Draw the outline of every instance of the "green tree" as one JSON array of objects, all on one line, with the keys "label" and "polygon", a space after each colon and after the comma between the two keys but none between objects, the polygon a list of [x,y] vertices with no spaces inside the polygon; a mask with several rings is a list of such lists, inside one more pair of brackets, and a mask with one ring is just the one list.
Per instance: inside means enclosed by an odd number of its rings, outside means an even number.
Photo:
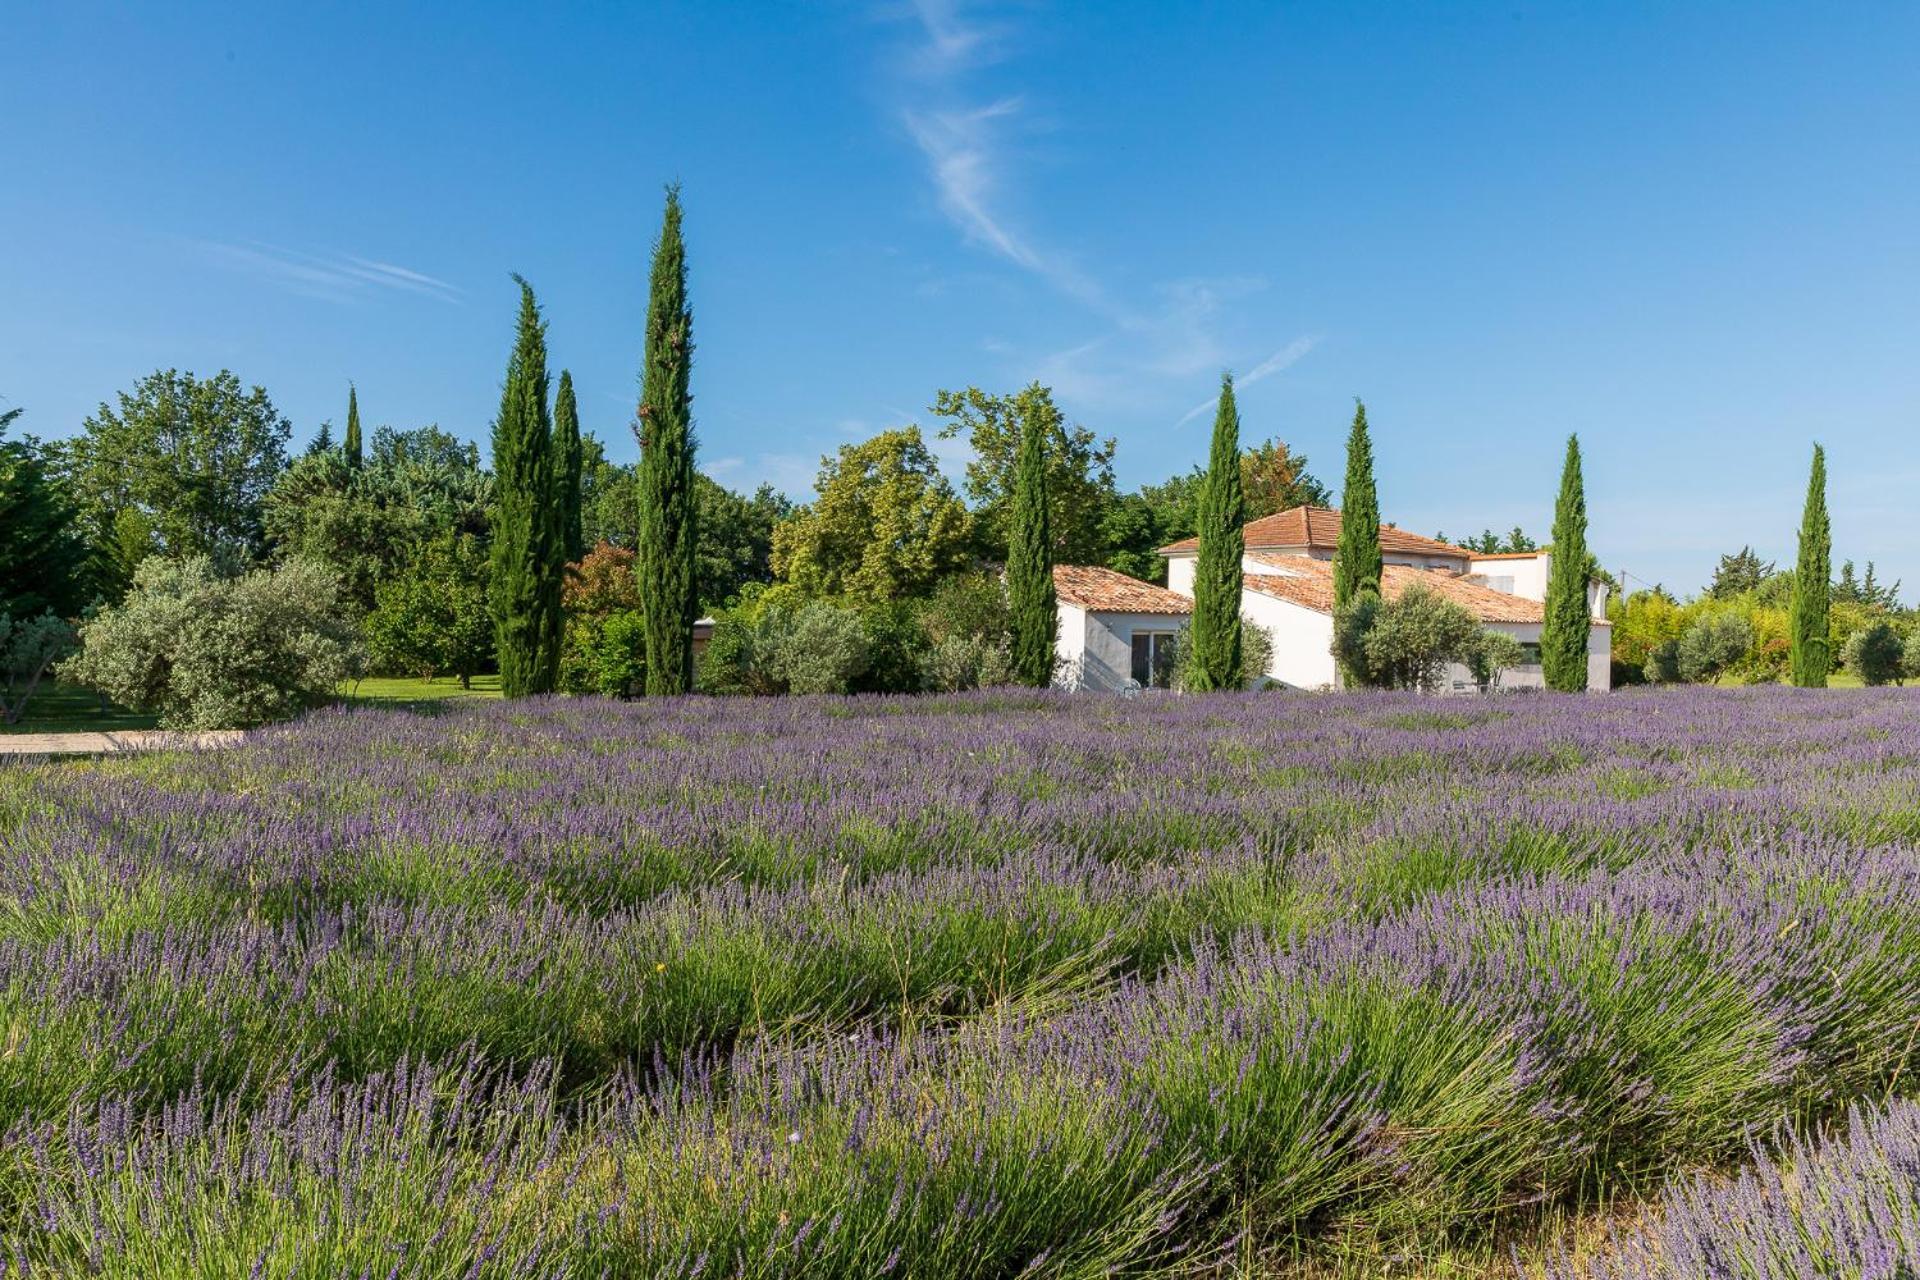
[{"label": "green tree", "polygon": [[1831,533],[1825,495],[1826,471],[1823,447],[1815,444],[1799,542],[1790,615],[1790,663],[1792,684],[1802,687],[1825,687],[1832,660],[1829,630]]},{"label": "green tree", "polygon": [[1246,504],[1246,518],[1251,521],[1302,505],[1327,506],[1330,499],[1325,487],[1309,473],[1306,455],[1293,452],[1287,443],[1276,438],[1248,447],[1241,455],[1241,482]]},{"label": "green tree", "polygon": [[11,614],[0,607],[0,722],[10,725],[17,724],[23,716],[43,677],[53,664],[70,654],[77,643],[75,633],[69,621],[45,611],[36,617]]},{"label": "green tree", "polygon": [[141,564],[125,601],[88,619],[81,627],[82,650],[59,668],[59,674],[138,711],[157,712],[163,727],[189,729],[248,727],[286,718],[335,699],[340,683],[359,672],[360,638],[339,607],[336,580],[324,567],[297,561],[273,570],[257,570],[235,577],[222,574],[207,557],[151,558]]},{"label": "green tree", "polygon": [[1721,555],[1707,593],[1711,598],[1725,600],[1759,590],[1763,584],[1777,575],[1775,563],[1762,561],[1751,546],[1743,546],[1737,553]]},{"label": "green tree", "polygon": [[557,685],[561,634],[561,597],[565,562],[556,491],[555,455],[548,401],[545,330],[531,285],[516,276],[522,292],[515,347],[510,358],[500,410],[494,424],[492,448],[497,490],[490,588],[503,693],[509,698],[552,692]]},{"label": "green tree", "polygon": [[1890,620],[1880,616],[1851,634],[1845,648],[1845,665],[1866,685],[1877,686],[1901,680],[1907,647],[1914,642],[1903,636]]},{"label": "green tree", "polygon": [[267,554],[264,500],[284,466],[291,426],[260,386],[245,389],[229,370],[203,380],[171,369],[152,374],[118,398],[117,409],[102,403],[67,450],[67,469],[74,497],[94,543],[106,550],[112,585],[122,585],[142,558],[160,553],[176,557],[205,555],[228,567],[256,563]]},{"label": "green tree", "polygon": [[1019,475],[1019,454],[1027,429],[1037,418],[1045,443],[1045,483],[1053,561],[1064,563],[1099,562],[1108,551],[1102,519],[1114,496],[1113,461],[1117,443],[1077,424],[1069,426],[1047,388],[1036,382],[1012,395],[991,395],[975,387],[938,393],[931,412],[947,421],[938,433],[942,440],[965,436],[975,456],[966,465],[964,488],[974,505],[974,530],[977,549],[984,558],[1001,561],[1010,555]]},{"label": "green tree", "polygon": [[1480,683],[1491,683],[1501,667],[1513,664],[1518,649],[1508,636],[1493,638],[1469,610],[1416,582],[1389,602],[1373,592],[1363,592],[1336,610],[1334,649],[1344,667],[1356,673],[1356,682],[1376,687],[1434,692],[1442,687],[1450,663],[1466,665]]},{"label": "green tree", "polygon": [[730,491],[705,475],[696,472],[695,483],[697,519],[697,565],[698,599],[707,610],[730,603],[748,583],[766,583],[772,581],[771,558],[774,529],[793,512],[792,502],[764,483],[749,496]]},{"label": "green tree", "polygon": [[1902,584],[1898,579],[1890,585],[1883,585],[1877,579],[1877,567],[1871,559],[1866,563],[1864,575],[1858,575],[1853,561],[1849,559],[1842,564],[1840,575],[1833,585],[1831,596],[1832,602],[1857,604],[1875,612],[1891,612],[1899,609],[1899,594]]},{"label": "green tree", "polygon": [[558,496],[564,559],[569,565],[578,562],[586,552],[582,516],[582,491],[584,452],[574,389],[569,370],[562,370],[556,394],[554,417],[557,455]]},{"label": "green tree", "polygon": [[1049,427],[1045,411],[1050,405],[1036,396],[1027,396],[1023,405],[1025,421],[1017,453],[1006,569],[1006,586],[1010,609],[1013,665],[1020,682],[1043,688],[1052,680],[1057,626],[1057,603],[1053,572],[1053,542],[1050,530],[1047,466]]},{"label": "green tree", "polygon": [[1243,626],[1240,612],[1242,593],[1245,513],[1239,443],[1239,422],[1231,374],[1222,377],[1206,482],[1200,499],[1191,632],[1192,663],[1188,677],[1189,687],[1197,691],[1237,689],[1243,686]]},{"label": "green tree", "polygon": [[823,459],[816,485],[817,499],[774,529],[772,554],[774,574],[810,595],[851,597],[864,603],[925,596],[943,575],[964,566],[970,558],[971,519],[927,448],[918,426],[886,431],[864,442],[842,446],[835,457]]},{"label": "green tree", "polygon": [[[1383,569],[1380,542],[1380,511],[1373,470],[1373,457],[1364,403],[1357,401],[1347,445],[1347,464],[1341,502],[1341,526],[1332,568],[1335,613],[1352,605],[1359,595],[1380,593]],[[1343,675],[1349,682],[1362,678],[1363,672],[1343,666]]]},{"label": "green tree", "polygon": [[1755,648],[1756,638],[1752,624],[1744,615],[1732,610],[1720,610],[1700,616],[1681,635],[1674,652],[1675,671],[1680,679],[1694,683],[1710,683],[1748,658]]},{"label": "green tree", "polygon": [[396,573],[377,584],[374,606],[364,624],[370,653],[375,669],[414,674],[426,681],[443,672],[454,672],[464,689],[494,654],[494,621],[486,598],[490,568],[487,550],[477,537],[447,529],[423,546]]},{"label": "green tree", "polygon": [[18,409],[0,415],[0,611],[19,619],[50,610],[62,616],[75,616],[87,601],[88,550],[75,523],[77,514],[63,482],[50,465],[46,450],[32,436],[17,440],[5,439],[6,428],[19,414]]},{"label": "green tree", "polygon": [[349,402],[343,446],[345,461],[350,468],[359,469],[363,464],[364,456],[362,432],[357,402],[357,389],[350,382]]},{"label": "green tree", "polygon": [[1588,649],[1592,625],[1588,591],[1590,558],[1586,538],[1587,519],[1581,458],[1576,434],[1569,437],[1551,536],[1551,551],[1540,638],[1542,674],[1548,688],[1564,692],[1584,691],[1588,686]]},{"label": "green tree", "polygon": [[678,186],[668,188],[662,230],[653,255],[640,404],[636,426],[640,444],[638,565],[647,621],[646,692],[653,695],[686,693],[693,687],[692,630],[697,617],[697,514],[694,491],[695,440],[691,420],[689,382],[693,348]]},{"label": "green tree", "polygon": [[[1504,537],[1489,529],[1484,530],[1481,534],[1460,540],[1456,544],[1465,550],[1485,555],[1528,553],[1538,550],[1538,544],[1518,526],[1514,526]],[[1443,532],[1435,535],[1437,541],[1450,541]]]}]

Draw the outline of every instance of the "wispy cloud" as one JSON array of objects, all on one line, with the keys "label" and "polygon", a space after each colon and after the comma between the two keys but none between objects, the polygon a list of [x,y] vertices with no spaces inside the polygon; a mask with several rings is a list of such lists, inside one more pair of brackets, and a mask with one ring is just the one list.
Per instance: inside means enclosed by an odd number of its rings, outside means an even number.
[{"label": "wispy cloud", "polygon": [[[1295,339],[1263,360],[1245,375],[1236,379],[1236,388],[1244,389],[1288,368],[1309,353],[1319,342],[1319,335],[1305,335]],[[1217,395],[1207,399],[1194,406],[1179,419],[1175,426],[1182,426],[1216,407]]]},{"label": "wispy cloud", "polygon": [[[1220,339],[1224,312],[1233,302],[1266,289],[1265,279],[1248,274],[1175,279],[1131,299],[1123,298],[1075,255],[1054,247],[1020,217],[1015,144],[1027,113],[1028,94],[1000,73],[1001,91],[990,91],[983,67],[1011,61],[1020,48],[1017,28],[988,22],[962,0],[916,0],[889,13],[909,20],[912,36],[891,67],[896,88],[898,118],[925,160],[937,206],[967,242],[1012,265],[1084,306],[1098,325],[1096,333],[1025,363],[1020,376],[1038,376],[1065,399],[1087,409],[1136,409],[1147,401],[1164,403],[1198,375],[1232,363],[1235,346]],[[1248,386],[1284,369],[1308,353],[1317,339],[1301,338],[1267,357],[1241,381]],[[1189,422],[1211,402],[1180,419]]]},{"label": "wispy cloud", "polygon": [[346,253],[311,253],[258,242],[237,243],[198,241],[199,248],[221,264],[300,295],[337,303],[349,303],[383,291],[411,293],[449,302],[460,302],[463,291],[450,283],[403,266]]}]

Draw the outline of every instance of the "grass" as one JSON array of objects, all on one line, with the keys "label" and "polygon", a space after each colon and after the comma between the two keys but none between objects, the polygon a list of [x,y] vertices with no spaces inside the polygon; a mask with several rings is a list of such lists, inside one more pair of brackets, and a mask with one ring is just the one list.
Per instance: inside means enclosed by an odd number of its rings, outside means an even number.
[{"label": "grass", "polygon": [[156,726],[156,717],[108,703],[103,711],[100,697],[84,687],[62,683],[42,684],[29,703],[26,715],[16,724],[0,724],[0,734],[82,733],[148,729]]},{"label": "grass", "polygon": [[462,689],[456,676],[443,676],[424,681],[414,677],[370,677],[342,684],[343,701],[348,705],[410,710],[433,710],[447,701],[474,699],[498,699],[501,695],[500,677],[496,674],[474,676],[470,688]]}]

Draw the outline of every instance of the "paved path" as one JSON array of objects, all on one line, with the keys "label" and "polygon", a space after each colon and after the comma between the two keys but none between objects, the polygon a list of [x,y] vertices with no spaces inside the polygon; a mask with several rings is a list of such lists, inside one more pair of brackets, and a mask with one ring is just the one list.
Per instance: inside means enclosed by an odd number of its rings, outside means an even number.
[{"label": "paved path", "polygon": [[126,730],[114,732],[23,734],[0,735],[0,757],[28,755],[86,755],[176,749],[212,749],[238,746],[245,736],[241,730],[186,732],[158,730]]}]

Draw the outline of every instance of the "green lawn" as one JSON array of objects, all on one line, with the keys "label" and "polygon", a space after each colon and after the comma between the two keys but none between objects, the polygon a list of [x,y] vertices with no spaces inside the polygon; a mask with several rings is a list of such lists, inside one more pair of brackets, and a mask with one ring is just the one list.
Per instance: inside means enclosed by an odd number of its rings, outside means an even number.
[{"label": "green lawn", "polygon": [[[98,695],[82,687],[58,683],[43,684],[31,701],[23,719],[15,725],[0,724],[0,734],[100,732],[154,728],[158,717],[110,704],[103,713]],[[341,685],[342,700],[347,704],[417,710],[434,710],[449,700],[500,697],[500,683],[498,675],[475,676],[472,689],[462,691],[456,677],[441,677],[429,682],[413,678],[369,678]]]},{"label": "green lawn", "polygon": [[497,674],[474,676],[471,689],[461,689],[457,677],[445,676],[426,681],[413,677],[370,677],[341,685],[343,699],[348,705],[421,710],[431,710],[448,701],[463,699],[495,699],[501,697],[500,678]]},{"label": "green lawn", "polygon": [[153,728],[156,723],[156,716],[135,712],[111,703],[103,712],[100,700],[95,693],[82,687],[59,683],[43,683],[29,702],[25,716],[15,725],[0,724],[0,734],[17,733],[101,732]]}]

